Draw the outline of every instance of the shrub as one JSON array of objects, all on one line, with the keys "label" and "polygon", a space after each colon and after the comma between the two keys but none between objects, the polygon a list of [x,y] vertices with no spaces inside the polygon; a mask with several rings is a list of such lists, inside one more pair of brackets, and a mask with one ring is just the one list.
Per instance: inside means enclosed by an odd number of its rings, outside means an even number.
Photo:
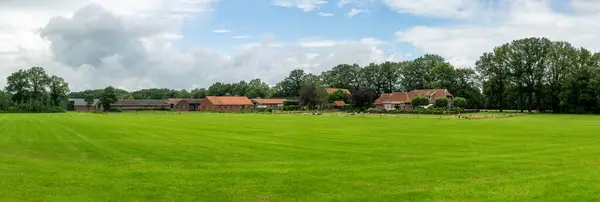
[{"label": "shrub", "polygon": [[299,106],[283,106],[282,109],[284,111],[297,111],[301,109],[301,107]]},{"label": "shrub", "polygon": [[468,104],[468,103],[466,99],[462,97],[457,97],[455,98],[454,99],[454,103],[452,104],[456,107],[461,108],[465,108]]},{"label": "shrub", "polygon": [[411,102],[412,106],[416,108],[416,107],[425,106],[429,104],[429,100],[427,98],[423,97],[414,97]]},{"label": "shrub", "polygon": [[444,108],[448,107],[449,103],[448,99],[446,98],[437,98],[435,101],[435,106],[439,108]]},{"label": "shrub", "polygon": [[288,100],[284,101],[283,105],[286,106],[298,106],[299,104],[300,103],[296,100]]}]

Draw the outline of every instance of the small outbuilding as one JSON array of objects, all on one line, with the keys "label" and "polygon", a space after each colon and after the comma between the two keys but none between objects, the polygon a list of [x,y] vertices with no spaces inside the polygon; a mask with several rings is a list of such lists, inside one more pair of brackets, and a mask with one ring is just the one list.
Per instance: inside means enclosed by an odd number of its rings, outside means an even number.
[{"label": "small outbuilding", "polygon": [[73,111],[92,111],[96,110],[97,102],[98,104],[98,99],[94,99],[94,102],[88,108],[87,103],[84,99],[69,99],[69,103],[68,110]]},{"label": "small outbuilding", "polygon": [[178,111],[195,111],[199,110],[199,108],[200,104],[203,99],[186,99],[188,98],[180,99],[170,98],[168,99],[171,105],[171,109],[172,108]]},{"label": "small outbuilding", "polygon": [[278,108],[282,107],[287,99],[266,99],[254,98],[256,99],[252,99],[252,101],[254,104],[256,108],[264,108],[269,107],[274,108]]}]

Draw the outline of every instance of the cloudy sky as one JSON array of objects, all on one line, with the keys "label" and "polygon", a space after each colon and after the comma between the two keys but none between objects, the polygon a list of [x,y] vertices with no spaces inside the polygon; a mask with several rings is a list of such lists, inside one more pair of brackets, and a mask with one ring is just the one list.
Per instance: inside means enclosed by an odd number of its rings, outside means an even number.
[{"label": "cloudy sky", "polygon": [[[466,68],[471,67],[478,56],[496,46],[514,39],[534,36],[566,41],[598,52],[600,45],[600,0],[594,0],[90,0],[0,0],[0,76],[4,78],[16,70],[33,66],[43,66],[48,72],[66,78],[72,91],[100,88],[110,85],[130,90],[153,87],[182,88],[207,87],[216,81],[231,82],[259,77],[273,85],[294,69],[301,68],[309,72],[318,73],[340,63],[357,63],[364,65],[373,62],[408,60],[426,53],[440,54],[457,67]],[[0,87],[5,86],[5,79],[1,79]]]}]

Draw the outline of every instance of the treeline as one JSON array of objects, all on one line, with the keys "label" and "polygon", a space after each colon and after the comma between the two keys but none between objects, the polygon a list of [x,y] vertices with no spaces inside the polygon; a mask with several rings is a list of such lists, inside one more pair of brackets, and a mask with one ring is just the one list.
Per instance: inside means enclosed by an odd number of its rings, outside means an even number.
[{"label": "treeline", "polygon": [[600,113],[600,53],[593,53],[584,48],[575,48],[569,42],[554,41],[544,38],[527,38],[510,42],[497,47],[491,52],[483,54],[477,62],[475,68],[481,77],[486,108],[529,110],[550,111],[564,113]]},{"label": "treeline", "polygon": [[[323,72],[319,75],[308,73],[300,69],[292,70],[289,75],[272,87],[259,79],[255,79],[248,82],[242,81],[235,83],[224,83],[218,82],[211,85],[208,89],[202,88],[195,89],[189,92],[185,90],[157,89],[145,89],[132,92],[116,89],[118,98],[144,99],[189,98],[203,98],[207,96],[221,96],[225,95],[240,96],[246,96],[252,98],[300,98],[303,86],[312,85],[316,88],[325,87],[349,89],[352,93],[357,95],[354,100],[361,100],[356,106],[365,106],[374,101],[382,93],[388,93],[396,91],[408,91],[416,89],[439,88],[446,88],[457,97],[463,97],[470,101],[468,108],[480,108],[483,104],[483,97],[480,92],[475,71],[471,69],[457,69],[447,62],[441,56],[428,54],[411,61],[397,62],[387,62],[379,64],[373,63],[363,67],[356,64],[340,64],[327,71]],[[84,98],[86,94],[91,94],[98,99],[102,93],[102,89],[71,93],[70,98]],[[323,94],[317,88],[318,94]],[[330,99],[325,96],[325,100]]]},{"label": "treeline", "polygon": [[[156,99],[179,98],[203,98],[207,96],[221,96],[226,95],[247,96],[253,98],[259,97],[264,98],[272,97],[273,94],[269,85],[259,79],[254,79],[249,82],[243,81],[236,83],[230,83],[232,84],[218,82],[212,85],[208,89],[202,88],[197,88],[190,91],[184,89],[180,90],[161,88],[144,89],[136,91],[130,92],[120,89],[115,89],[116,96],[120,99]],[[69,95],[70,98],[78,98],[82,99],[86,97],[86,95],[92,95],[95,99],[99,99],[105,89],[97,89],[95,90],[87,90],[79,92],[71,92]]]},{"label": "treeline", "polygon": [[[306,104],[314,105],[319,100],[328,99],[302,96],[303,86],[305,94],[322,95],[322,87],[343,88],[358,93],[361,99],[349,99],[354,104],[355,100],[361,100],[360,106],[368,106],[382,93],[420,89],[443,88],[447,89],[456,97],[464,97],[468,102],[466,108],[508,109],[550,111],[565,113],[600,113],[600,54],[591,52],[583,48],[576,48],[567,42],[558,42],[543,38],[527,38],[513,41],[494,48],[491,52],[483,54],[473,68],[456,68],[438,55],[428,54],[410,61],[396,62],[374,63],[364,66],[353,64],[341,64],[319,74],[308,73],[300,69],[292,70],[289,75],[272,87],[257,78],[249,82],[227,83],[217,82],[206,89],[202,88],[192,90],[148,89],[131,92],[116,89],[119,98],[148,99],[185,98],[202,98],[209,95],[231,95],[267,98],[273,97],[305,99]],[[71,98],[82,98],[92,93],[97,99],[103,90],[70,93]]]},{"label": "treeline", "polygon": [[29,69],[16,72],[7,77],[7,84],[4,91],[0,91],[0,112],[63,112],[68,100],[67,95],[69,91],[68,85],[63,78],[53,75],[48,75],[42,67],[34,67]]}]

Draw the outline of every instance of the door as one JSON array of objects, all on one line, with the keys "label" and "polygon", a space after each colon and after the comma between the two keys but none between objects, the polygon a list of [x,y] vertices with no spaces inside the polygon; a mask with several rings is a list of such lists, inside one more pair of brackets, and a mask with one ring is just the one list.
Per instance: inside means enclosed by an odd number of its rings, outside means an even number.
[{"label": "door", "polygon": [[197,108],[197,104],[189,104],[188,112],[189,111],[196,111]]}]

